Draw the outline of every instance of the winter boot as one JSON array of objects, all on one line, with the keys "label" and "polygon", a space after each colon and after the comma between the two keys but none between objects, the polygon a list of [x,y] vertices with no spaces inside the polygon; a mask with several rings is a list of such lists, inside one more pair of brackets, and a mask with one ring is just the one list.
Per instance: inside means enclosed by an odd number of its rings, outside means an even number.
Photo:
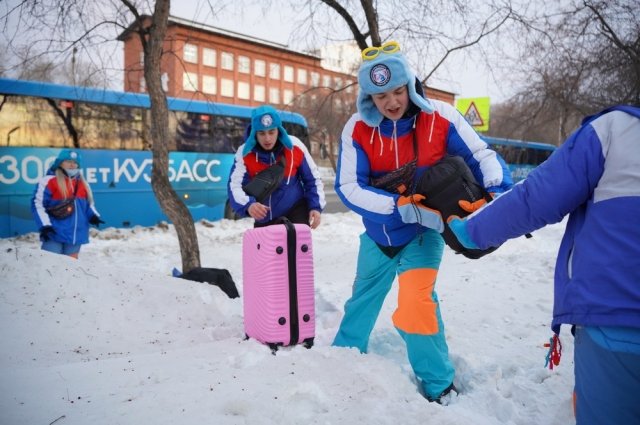
[{"label": "winter boot", "polygon": [[449,405],[453,398],[458,397],[459,391],[452,382],[440,395],[434,398],[426,396],[429,402],[435,402],[444,406]]}]

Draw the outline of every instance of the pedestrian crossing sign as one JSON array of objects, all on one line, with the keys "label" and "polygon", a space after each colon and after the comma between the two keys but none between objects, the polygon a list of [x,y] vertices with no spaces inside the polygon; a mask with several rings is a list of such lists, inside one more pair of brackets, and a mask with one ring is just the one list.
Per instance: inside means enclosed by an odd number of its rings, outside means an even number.
[{"label": "pedestrian crossing sign", "polygon": [[471,126],[477,131],[484,132],[489,130],[490,104],[490,97],[482,97],[480,98],[470,98],[458,99],[456,103],[456,108],[464,117]]}]

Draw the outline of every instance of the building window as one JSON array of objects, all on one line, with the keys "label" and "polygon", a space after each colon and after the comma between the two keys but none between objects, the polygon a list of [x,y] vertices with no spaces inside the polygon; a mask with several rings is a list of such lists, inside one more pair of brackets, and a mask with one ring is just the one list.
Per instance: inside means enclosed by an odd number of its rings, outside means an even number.
[{"label": "building window", "polygon": [[330,88],[331,86],[331,77],[328,75],[323,75],[322,78],[322,85],[323,87]]},{"label": "building window", "polygon": [[221,58],[221,65],[222,69],[227,70],[233,70],[234,68],[234,57],[233,53],[223,52],[222,51]]},{"label": "building window", "polygon": [[263,60],[256,60],[258,59],[254,60],[254,73],[256,76],[265,77],[266,75],[266,62]]},{"label": "building window", "polygon": [[307,73],[306,69],[298,69],[297,72],[297,80],[298,84],[301,84],[306,85],[307,83]]},{"label": "building window", "polygon": [[273,104],[279,104],[280,102],[280,93],[278,88],[270,88],[269,91],[269,102]]},{"label": "building window", "polygon": [[139,60],[140,64],[144,65],[144,51],[140,52]]},{"label": "building window", "polygon": [[183,72],[183,90],[188,91],[197,91],[198,89],[198,77],[196,73],[187,72]]},{"label": "building window", "polygon": [[208,48],[203,48],[203,64],[207,66],[214,67],[216,67],[216,50]]},{"label": "building window", "polygon": [[294,96],[293,91],[288,89],[285,89],[283,92],[283,102],[284,104],[288,104],[292,103]]},{"label": "building window", "polygon": [[146,81],[144,76],[140,78],[140,92],[145,92],[146,90]]},{"label": "building window", "polygon": [[196,45],[185,43],[183,53],[183,58],[185,62],[194,63],[198,63],[198,49]]},{"label": "building window", "polygon": [[227,97],[233,97],[234,95],[234,81],[229,79],[221,79],[221,95]]},{"label": "building window", "polygon": [[217,92],[217,80],[215,76],[208,76],[206,75],[202,77],[202,91],[207,94],[210,94],[215,95]]},{"label": "building window", "polygon": [[318,72],[311,72],[311,85],[314,87],[318,87],[320,84],[320,76]]},{"label": "building window", "polygon": [[168,72],[163,72],[161,76],[161,81],[162,89],[164,92],[168,92],[168,89],[169,77],[167,73]]},{"label": "building window", "polygon": [[245,56],[238,56],[238,71],[241,73],[249,74],[250,72],[250,58]]},{"label": "building window", "polygon": [[294,68],[291,66],[284,65],[284,81],[289,82],[294,82]]},{"label": "building window", "polygon": [[269,72],[269,77],[272,79],[280,79],[280,65],[276,63],[270,63]]},{"label": "building window", "polygon": [[340,77],[336,77],[334,81],[335,81],[335,89],[341,89],[342,87],[342,79]]},{"label": "building window", "polygon": [[265,86],[261,85],[255,85],[254,88],[254,100],[259,102],[263,102],[266,100],[265,95]]},{"label": "building window", "polygon": [[238,83],[237,93],[237,97],[240,99],[246,99],[246,100],[250,99],[250,87],[249,83],[240,81]]}]

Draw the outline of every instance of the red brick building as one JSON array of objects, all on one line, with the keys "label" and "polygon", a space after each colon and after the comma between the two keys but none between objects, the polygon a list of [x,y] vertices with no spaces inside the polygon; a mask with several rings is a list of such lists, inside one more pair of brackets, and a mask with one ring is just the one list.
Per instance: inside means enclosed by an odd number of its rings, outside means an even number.
[{"label": "red brick building", "polygon": [[[161,64],[163,87],[168,96],[248,106],[252,107],[267,103],[281,109],[286,109],[306,115],[309,125],[311,154],[325,166],[328,158],[320,152],[337,152],[337,144],[333,143],[339,134],[342,123],[354,112],[357,95],[357,76],[347,73],[338,72],[323,67],[321,58],[314,54],[295,51],[284,45],[213,27],[176,17],[170,17],[163,49]],[[124,43],[124,90],[128,92],[145,92],[145,85],[143,74],[143,54],[141,44],[133,24],[117,38]],[[453,93],[427,87],[426,92],[428,97],[454,104],[455,97]],[[338,90],[328,104],[326,96],[330,90]],[[142,21],[148,25],[151,17],[145,16]]]},{"label": "red brick building", "polygon": [[[326,69],[321,66],[321,58],[312,54],[290,50],[284,45],[220,29],[175,17],[170,17],[167,32],[162,62],[163,82],[168,96],[204,100],[250,106],[255,106],[267,103],[283,108],[292,103],[295,97],[314,88],[325,87],[344,90],[356,99],[355,76]],[[124,42],[124,90],[131,92],[145,92],[142,66],[142,49],[138,36],[130,27],[117,38]],[[427,97],[454,103],[454,94],[437,89],[427,88]]]}]

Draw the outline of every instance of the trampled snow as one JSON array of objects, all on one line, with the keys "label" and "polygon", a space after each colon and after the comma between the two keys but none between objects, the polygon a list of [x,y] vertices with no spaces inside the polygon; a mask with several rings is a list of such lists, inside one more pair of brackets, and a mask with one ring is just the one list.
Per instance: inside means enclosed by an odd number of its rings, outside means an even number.
[{"label": "trampled snow", "polygon": [[[0,240],[0,424],[199,424],[477,424],[574,424],[571,402],[573,379],[573,340],[566,326],[562,330],[563,356],[561,364],[552,371],[544,367],[552,308],[554,263],[564,223],[535,231],[533,239],[517,238],[481,260],[469,260],[446,249],[437,284],[450,353],[457,372],[455,381],[462,393],[447,407],[427,402],[418,392],[404,346],[390,319],[396,303],[396,286],[390,291],[371,338],[368,355],[352,349],[330,347],[354,278],[359,234],[363,231],[359,217],[352,213],[323,214],[321,226],[313,232],[316,296],[316,340],[311,350],[299,346],[280,349],[276,355],[257,341],[243,339],[242,298],[230,299],[216,286],[171,277],[171,270],[181,265],[177,238],[172,226],[92,231],[92,243],[83,247],[78,260],[41,251],[36,234]],[[253,225],[249,219],[236,221],[200,222],[196,224],[203,266],[229,269],[242,296],[242,233]]]}]

